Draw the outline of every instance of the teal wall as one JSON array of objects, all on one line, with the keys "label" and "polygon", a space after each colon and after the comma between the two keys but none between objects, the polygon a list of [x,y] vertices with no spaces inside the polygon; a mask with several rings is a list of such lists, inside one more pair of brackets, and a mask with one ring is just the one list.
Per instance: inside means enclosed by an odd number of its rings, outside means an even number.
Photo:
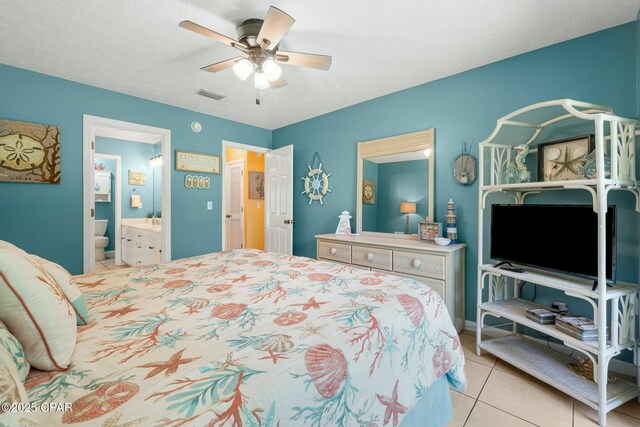
[{"label": "teal wall", "polygon": [[115,189],[115,160],[101,159],[96,156],[95,161],[95,165],[99,164],[103,165],[105,171],[109,171],[111,174],[111,193],[112,197],[111,202],[95,202],[95,219],[105,219],[108,221],[105,235],[109,238],[108,246],[104,250],[110,251],[115,249],[115,231],[114,227],[115,221],[115,205],[113,197]]},{"label": "teal wall", "polygon": [[408,161],[378,164],[378,187],[377,220],[376,231],[391,233],[398,232],[404,232],[406,227],[406,214],[400,213],[400,202],[405,201],[416,202],[416,214],[409,214],[409,234],[418,234],[418,221],[424,221],[428,213],[428,159]]},{"label": "teal wall", "polygon": [[[0,64],[0,85],[2,92],[0,99],[0,117],[6,119],[58,125],[61,132],[61,183],[57,185],[46,184],[0,183],[0,239],[8,241],[36,254],[61,264],[75,274],[82,273],[82,132],[83,114],[92,115],[169,129],[172,133],[171,177],[172,199],[172,258],[179,258],[221,250],[221,175],[212,175],[212,188],[208,190],[189,190],[184,187],[184,176],[188,173],[175,171],[173,150],[178,149],[220,155],[222,139],[265,147],[271,147],[272,132],[267,130],[123,94]],[[201,133],[193,133],[189,124],[196,119],[204,125]],[[214,204],[214,211],[206,211],[206,203],[210,199]],[[248,103],[248,108],[258,108]]]},{"label": "teal wall", "polygon": [[[324,200],[324,204],[307,204],[303,196],[296,196],[294,203],[294,254],[315,257],[315,234],[334,232],[337,214],[344,209],[355,213],[356,193],[356,142],[386,137],[435,127],[435,221],[445,222],[446,204],[450,197],[456,202],[460,240],[468,244],[466,255],[466,319],[475,320],[477,252],[477,184],[465,188],[453,182],[452,162],[461,151],[463,142],[478,142],[486,138],[494,128],[497,119],[523,106],[550,99],[569,98],[614,106],[618,115],[637,117],[636,66],[636,23],[630,23],[531,52],[372,100],[275,130],[273,136],[273,148],[294,144],[296,159],[309,158],[318,150],[328,172],[332,173],[331,182],[332,192]],[[623,280],[637,280],[638,233],[629,233],[627,227],[638,228],[638,216],[634,213],[632,197],[620,194],[622,205],[618,212],[618,221],[624,231],[618,233],[619,278]],[[305,163],[297,160],[294,164],[294,176],[302,176],[307,172]],[[554,297],[538,289],[539,302],[543,303]],[[563,199],[584,203],[580,195],[562,195]],[[302,191],[301,182],[294,180],[297,194]]]},{"label": "teal wall", "polygon": [[[96,153],[116,155],[121,156],[121,212],[122,218],[146,218],[149,212],[155,213],[161,210],[161,174],[159,169],[152,168],[149,164],[149,158],[155,155],[161,148],[161,144],[152,144],[101,137],[96,137]],[[129,185],[128,175],[130,170],[143,172],[146,176],[146,185]],[[131,208],[131,197],[134,193],[140,196],[142,208]],[[159,200],[154,199],[159,196]]]}]

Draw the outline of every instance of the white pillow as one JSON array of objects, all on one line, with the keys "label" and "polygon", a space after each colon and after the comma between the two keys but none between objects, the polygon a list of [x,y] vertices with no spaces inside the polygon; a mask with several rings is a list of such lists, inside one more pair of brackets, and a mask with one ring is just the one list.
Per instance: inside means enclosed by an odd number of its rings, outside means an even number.
[{"label": "white pillow", "polygon": [[27,254],[27,252],[12,244],[6,241],[0,240],[0,249],[3,248],[5,248],[16,251],[17,252],[23,254]]},{"label": "white pillow", "polygon": [[42,370],[64,370],[70,365],[77,338],[76,316],[73,307],[63,291],[45,270],[29,256],[4,245],[0,247],[0,321],[4,322],[12,334],[21,342],[28,360],[33,367]]},{"label": "white pillow", "polygon": [[71,282],[71,276],[69,272],[60,265],[35,255],[30,255],[53,279],[61,288],[72,305],[76,314],[77,325],[85,325],[89,323],[88,310],[84,296],[79,288]]},{"label": "white pillow", "polygon": [[61,288],[69,300],[72,304],[76,314],[77,325],[85,325],[89,323],[88,310],[84,296],[79,288],[71,282],[71,275],[60,265],[35,255],[31,255],[18,247],[8,242],[0,240],[0,248],[5,248],[24,255],[29,255],[46,270]]}]

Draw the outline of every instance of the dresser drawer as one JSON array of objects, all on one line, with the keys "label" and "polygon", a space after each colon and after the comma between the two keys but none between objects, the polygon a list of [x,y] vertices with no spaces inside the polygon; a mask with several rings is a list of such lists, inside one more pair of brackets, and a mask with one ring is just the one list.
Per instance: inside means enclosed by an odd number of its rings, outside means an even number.
[{"label": "dresser drawer", "polygon": [[393,251],[393,271],[443,280],[445,279],[445,257],[441,255],[398,251]]},{"label": "dresser drawer", "polygon": [[351,250],[352,264],[354,264],[385,270],[392,270],[392,251],[387,249],[383,249],[352,245]]},{"label": "dresser drawer", "polygon": [[[407,274],[396,272],[392,272],[388,274],[390,274],[401,277],[415,280],[435,290],[446,303],[445,281]],[[382,270],[371,269],[374,271],[378,271],[383,272]]]},{"label": "dresser drawer", "polygon": [[350,264],[351,262],[351,246],[327,241],[318,241],[317,256],[322,259],[327,259],[331,260],[338,261]]}]

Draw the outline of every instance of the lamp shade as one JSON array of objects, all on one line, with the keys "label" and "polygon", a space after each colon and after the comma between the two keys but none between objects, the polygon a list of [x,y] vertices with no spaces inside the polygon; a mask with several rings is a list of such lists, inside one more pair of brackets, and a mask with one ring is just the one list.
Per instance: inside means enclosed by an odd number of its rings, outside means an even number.
[{"label": "lamp shade", "polygon": [[260,89],[261,90],[266,89],[270,87],[268,78],[267,77],[262,71],[258,70],[254,73],[254,84],[256,89]]},{"label": "lamp shade", "polygon": [[275,81],[279,79],[282,75],[282,71],[281,66],[277,65],[275,61],[271,59],[266,59],[262,64],[262,68],[269,81]]},{"label": "lamp shade", "polygon": [[244,58],[235,63],[232,68],[236,76],[241,80],[245,81],[253,71],[253,65],[248,59]]},{"label": "lamp shade", "polygon": [[414,202],[401,202],[400,207],[400,212],[403,213],[416,213],[416,203]]}]

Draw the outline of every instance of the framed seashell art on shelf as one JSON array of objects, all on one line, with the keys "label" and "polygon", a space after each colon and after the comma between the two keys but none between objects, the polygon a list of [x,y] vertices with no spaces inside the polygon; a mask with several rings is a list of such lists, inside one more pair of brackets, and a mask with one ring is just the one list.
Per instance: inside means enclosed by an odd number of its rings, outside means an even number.
[{"label": "framed seashell art on shelf", "polygon": [[60,133],[59,126],[31,123],[0,119],[0,181],[9,182],[42,183],[49,183],[56,184],[60,183]]}]

